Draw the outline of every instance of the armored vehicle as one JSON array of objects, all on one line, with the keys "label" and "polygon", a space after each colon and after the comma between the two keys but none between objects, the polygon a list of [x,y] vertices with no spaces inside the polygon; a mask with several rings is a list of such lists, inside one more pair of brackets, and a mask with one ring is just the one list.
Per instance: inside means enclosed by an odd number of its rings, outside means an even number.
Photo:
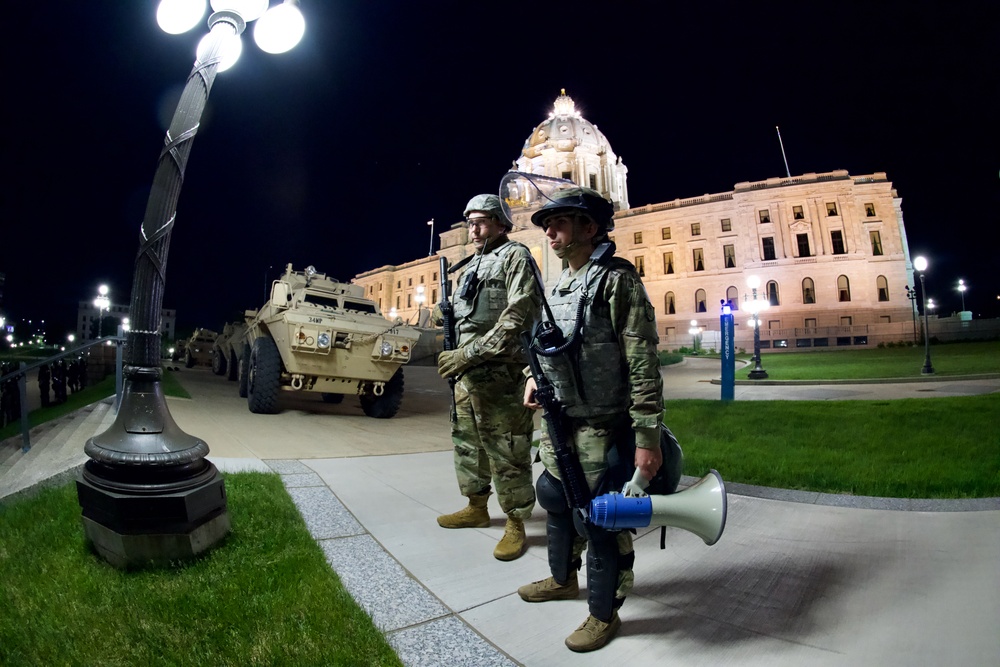
[{"label": "armored vehicle", "polygon": [[212,361],[212,357],[213,347],[218,334],[214,331],[206,329],[198,328],[186,342],[184,355],[186,368],[191,368],[197,365],[211,365]]},{"label": "armored vehicle", "polygon": [[246,322],[233,322],[225,324],[222,332],[217,338],[214,345],[212,360],[212,370],[217,375],[225,375],[230,380],[238,380],[239,361],[243,351],[243,337],[246,330]]},{"label": "armored vehicle", "polygon": [[395,415],[401,404],[404,383],[402,365],[408,361],[420,333],[398,320],[392,322],[384,318],[375,303],[365,298],[362,286],[341,282],[317,271],[312,265],[298,272],[289,263],[283,276],[272,283],[271,297],[259,311],[247,311],[247,328],[239,372],[240,395],[247,398],[250,411],[256,413],[276,413],[280,391],[317,392],[325,402],[340,403],[345,395],[358,395],[364,414],[378,418],[389,418]]}]

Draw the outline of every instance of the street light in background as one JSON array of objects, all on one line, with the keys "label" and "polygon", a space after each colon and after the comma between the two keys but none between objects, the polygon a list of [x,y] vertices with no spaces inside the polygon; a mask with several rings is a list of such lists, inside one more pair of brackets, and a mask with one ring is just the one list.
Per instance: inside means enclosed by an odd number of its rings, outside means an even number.
[{"label": "street light in background", "polygon": [[747,284],[752,294],[751,299],[745,299],[744,308],[752,314],[750,323],[753,327],[754,335],[754,351],[753,355],[754,367],[748,374],[748,379],[766,379],[768,375],[761,365],[760,342],[760,328],[761,322],[758,315],[770,306],[768,299],[758,299],[757,289],[760,285],[760,278],[752,275],[747,278]]},{"label": "street light in background", "polygon": [[109,289],[107,285],[101,284],[98,289],[98,295],[94,300],[93,304],[98,310],[98,338],[102,338],[103,313],[109,310],[110,306]]},{"label": "street light in background", "polygon": [[692,319],[690,322],[689,334],[692,336],[694,352],[696,354],[698,353],[699,341],[700,339],[701,329],[698,325],[697,320]]},{"label": "street light in background", "polygon": [[434,230],[434,220],[433,218],[426,223],[430,228],[429,252],[428,256],[433,256],[434,254],[433,250]]},{"label": "street light in background", "polygon": [[928,266],[928,260],[922,256],[918,256],[913,261],[913,267],[918,272],[921,285],[921,297],[923,301],[924,329],[925,353],[925,360],[924,365],[921,370],[921,374],[933,374],[934,370],[931,361],[929,345],[929,323],[925,281],[925,272]]},{"label": "street light in background", "polygon": [[[136,257],[130,305],[131,320],[125,350],[125,380],[121,404],[111,428],[86,442],[87,462],[76,485],[87,539],[104,559],[117,567],[166,563],[190,558],[218,544],[230,530],[224,483],[216,467],[204,458],[210,450],[205,442],[182,431],[171,418],[160,384],[160,321],[169,245],[188,159],[216,74],[232,65],[242,48],[240,38],[248,23],[259,19],[253,34],[260,48],[273,54],[291,48],[301,38],[305,26],[296,0],[289,0],[269,10],[269,0],[212,0],[208,34],[198,44],[194,63],[169,126],[158,161],[140,232],[140,248]],[[157,10],[157,22],[167,33],[180,34],[200,24],[207,8],[204,0],[161,0]]]},{"label": "street light in background", "polygon": [[416,287],[415,301],[417,306],[416,321],[416,326],[421,326],[421,317],[423,304],[426,300],[425,289],[425,285],[421,284]]},{"label": "street light in background", "polygon": [[962,303],[962,312],[965,312],[964,294],[967,288],[967,287],[963,279],[959,279],[957,288],[961,295]]}]

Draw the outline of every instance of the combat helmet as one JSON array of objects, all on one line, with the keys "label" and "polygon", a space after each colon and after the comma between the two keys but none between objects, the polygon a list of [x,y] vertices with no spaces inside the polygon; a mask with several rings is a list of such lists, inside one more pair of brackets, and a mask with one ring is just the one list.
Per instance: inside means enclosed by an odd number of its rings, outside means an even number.
[{"label": "combat helmet", "polygon": [[487,213],[493,216],[503,224],[508,231],[512,229],[513,225],[505,214],[499,197],[494,194],[480,194],[472,198],[467,205],[463,215],[467,218],[470,213],[474,211],[479,211]]},{"label": "combat helmet", "polygon": [[531,216],[532,223],[543,228],[545,219],[555,214],[577,211],[588,214],[604,231],[610,232],[615,228],[613,219],[614,209],[612,204],[593,189],[578,186],[554,193],[551,199]]}]

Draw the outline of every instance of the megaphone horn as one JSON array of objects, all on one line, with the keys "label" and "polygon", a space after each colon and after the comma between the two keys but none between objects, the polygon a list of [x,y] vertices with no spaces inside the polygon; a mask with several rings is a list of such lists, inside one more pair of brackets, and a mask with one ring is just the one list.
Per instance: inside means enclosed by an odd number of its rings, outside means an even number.
[{"label": "megaphone horn", "polygon": [[708,545],[713,545],[719,540],[725,528],[727,509],[727,499],[724,481],[719,473],[713,469],[710,473],[685,490],[669,495],[658,495],[635,497],[615,493],[602,495],[591,500],[589,520],[599,527],[611,530],[618,530],[651,526],[670,526],[680,528],[698,535]]}]

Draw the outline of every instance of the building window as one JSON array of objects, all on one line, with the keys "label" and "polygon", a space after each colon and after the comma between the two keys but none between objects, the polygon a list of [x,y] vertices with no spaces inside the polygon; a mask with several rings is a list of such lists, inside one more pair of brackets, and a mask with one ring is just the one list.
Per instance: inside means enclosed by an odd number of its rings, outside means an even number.
[{"label": "building window", "polygon": [[691,223],[691,236],[701,236],[700,223]]},{"label": "building window", "polygon": [[698,248],[693,250],[693,271],[704,271],[704,262],[703,249]]},{"label": "building window", "polygon": [[879,231],[871,231],[869,232],[872,249],[872,255],[879,256],[883,255],[883,251]]},{"label": "building window", "polygon": [[409,278],[408,279],[408,286],[412,286],[413,282],[412,281],[412,277],[411,277]]},{"label": "building window", "polygon": [[662,240],[671,240],[671,231],[670,227],[662,227],[661,230]]},{"label": "building window", "polygon": [[437,289],[433,289],[432,292],[431,303],[436,303],[438,302],[437,295]]},{"label": "building window", "polygon": [[423,275],[421,275],[419,279],[419,281],[422,285],[425,281],[425,276]]},{"label": "building window", "polygon": [[817,325],[817,320],[814,318],[805,318],[804,323],[805,328],[811,329],[815,329]]},{"label": "building window", "polygon": [[396,306],[397,310],[399,309],[400,305],[400,298],[398,295],[396,298]]},{"label": "building window", "polygon": [[568,171],[564,171],[562,172],[561,173],[561,178],[565,180],[572,180],[572,173]]},{"label": "building window", "polygon": [[888,302],[889,300],[888,284],[885,276],[879,275],[876,280],[878,297],[878,301],[883,302]]},{"label": "building window", "polygon": [[407,298],[406,302],[407,308],[413,307],[412,306],[412,294],[407,294]]},{"label": "building window", "polygon": [[706,303],[706,292],[702,289],[698,289],[695,294],[696,312],[707,312]]},{"label": "building window", "polygon": [[637,256],[634,260],[634,264],[637,271],[640,277],[645,277],[644,264],[644,256]]},{"label": "building window", "polygon": [[840,275],[837,280],[839,300],[841,302],[847,302],[851,301],[850,287],[848,278],[844,275]]},{"label": "building window", "polygon": [[804,219],[804,214],[802,206],[793,206],[793,219],[800,220]]},{"label": "building window", "polygon": [[833,253],[835,255],[841,255],[846,254],[845,244],[844,243],[843,234],[841,230],[833,230],[831,233],[831,238]]},{"label": "building window", "polygon": [[808,234],[802,233],[796,235],[798,254],[799,257],[811,257]]},{"label": "building window", "polygon": [[865,203],[864,206],[867,217],[876,217],[876,213],[875,208],[873,203]]},{"label": "building window", "polygon": [[840,321],[841,326],[849,327],[853,325],[853,316],[841,316]]},{"label": "building window", "polygon": [[776,260],[774,241],[773,237],[762,237],[763,249],[763,260],[766,261]]},{"label": "building window", "polygon": [[771,221],[769,214],[769,209],[763,209],[758,212],[759,214],[760,223],[763,224],[770,223]]},{"label": "building window", "polygon": [[432,275],[432,280],[433,282],[437,282],[438,280],[438,273],[436,272],[435,271]]},{"label": "building window", "polygon": [[731,218],[726,218],[721,220],[721,232],[732,232]]},{"label": "building window", "polygon": [[826,205],[827,213],[828,217],[838,216],[836,202],[827,202]]},{"label": "building window", "polygon": [[778,288],[778,285],[776,281],[769,281],[766,285],[767,298],[770,306],[779,306],[780,304]]},{"label": "building window", "polygon": [[642,243],[642,231],[638,231],[634,233],[634,244],[638,244],[637,245]]},{"label": "building window", "polygon": [[724,245],[723,249],[724,251],[724,260],[725,268],[735,268],[736,264],[735,259],[735,246],[731,244],[727,245]]},{"label": "building window", "polygon": [[401,288],[401,281],[397,281],[397,289]]},{"label": "building window", "polygon": [[673,252],[665,252],[663,256],[664,274],[674,274],[673,257]]},{"label": "building window", "polygon": [[802,298],[804,304],[815,304],[815,289],[814,282],[811,278],[805,277],[802,282]]},{"label": "building window", "polygon": [[589,174],[589,178],[590,188],[593,190],[597,190],[597,178],[596,174]]},{"label": "building window", "polygon": [[726,294],[726,298],[732,310],[738,310],[739,298],[739,293],[738,289],[734,286],[730,286],[727,290]]},{"label": "building window", "polygon": [[673,292],[667,292],[665,295],[665,310],[667,314],[676,314],[675,296]]}]

